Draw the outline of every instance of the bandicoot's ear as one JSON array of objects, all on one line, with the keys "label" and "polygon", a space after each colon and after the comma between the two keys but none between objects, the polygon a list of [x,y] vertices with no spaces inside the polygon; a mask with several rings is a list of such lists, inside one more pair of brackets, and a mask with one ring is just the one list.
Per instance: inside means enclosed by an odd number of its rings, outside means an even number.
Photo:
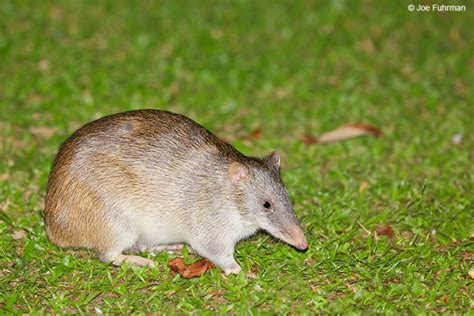
[{"label": "bandicoot's ear", "polygon": [[248,169],[242,164],[238,162],[234,161],[235,162],[232,162],[229,168],[229,177],[232,182],[235,183],[247,177],[248,175]]},{"label": "bandicoot's ear", "polygon": [[274,151],[264,158],[265,163],[270,166],[276,168],[278,171],[280,168],[280,163],[281,159],[280,158],[280,154],[276,151]]}]

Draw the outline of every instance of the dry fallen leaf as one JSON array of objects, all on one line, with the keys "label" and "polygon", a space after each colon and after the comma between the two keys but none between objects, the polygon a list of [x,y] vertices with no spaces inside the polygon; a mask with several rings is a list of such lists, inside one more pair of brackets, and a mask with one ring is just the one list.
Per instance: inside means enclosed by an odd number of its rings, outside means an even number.
[{"label": "dry fallen leaf", "polygon": [[469,276],[472,278],[470,279],[474,279],[474,270],[470,270],[469,272]]},{"label": "dry fallen leaf", "polygon": [[301,140],[304,144],[309,145],[315,144],[319,142],[318,141],[317,137],[308,134],[304,134],[301,136]]},{"label": "dry fallen leaf", "polygon": [[249,134],[244,136],[243,139],[248,140],[258,140],[262,135],[262,130],[260,128],[256,128],[249,133]]},{"label": "dry fallen leaf", "polygon": [[199,276],[203,275],[207,270],[213,267],[212,263],[211,263],[206,259],[201,259],[186,267],[182,275],[184,278],[188,279]]},{"label": "dry fallen leaf", "polygon": [[189,279],[203,275],[207,271],[215,266],[205,258],[199,260],[190,265],[186,265],[183,261],[182,258],[178,257],[170,261],[168,265],[173,271],[179,274],[184,278]]},{"label": "dry fallen leaf", "polygon": [[319,137],[318,142],[321,143],[326,143],[335,142],[355,137],[367,135],[371,135],[376,137],[380,137],[383,135],[382,131],[370,125],[361,123],[356,123],[354,124],[350,124],[342,126],[336,129],[323,134]]},{"label": "dry fallen leaf", "polygon": [[252,139],[259,139],[262,135],[262,130],[259,128],[257,128],[253,130],[250,135]]},{"label": "dry fallen leaf", "polygon": [[168,266],[175,272],[181,275],[184,271],[185,267],[185,265],[182,258],[178,257],[174,259],[170,261],[169,260]]},{"label": "dry fallen leaf", "polygon": [[27,234],[24,230],[17,230],[12,233],[12,238],[15,240],[19,240],[24,238],[28,235]]},{"label": "dry fallen leaf", "polygon": [[39,126],[37,127],[31,127],[29,128],[29,132],[35,136],[42,138],[48,138],[52,136],[57,132],[56,128],[43,126]]},{"label": "dry fallen leaf", "polygon": [[360,185],[358,189],[359,194],[360,193],[364,192],[369,185],[369,183],[367,181],[363,181]]},{"label": "dry fallen leaf", "polygon": [[391,225],[389,224],[383,224],[379,226],[378,226],[375,231],[378,236],[386,236],[390,239],[393,238],[394,233]]}]

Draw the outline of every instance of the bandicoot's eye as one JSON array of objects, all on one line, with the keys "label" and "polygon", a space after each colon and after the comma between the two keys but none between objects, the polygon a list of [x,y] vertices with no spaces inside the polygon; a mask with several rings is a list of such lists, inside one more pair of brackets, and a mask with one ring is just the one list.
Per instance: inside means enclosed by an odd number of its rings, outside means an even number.
[{"label": "bandicoot's eye", "polygon": [[267,209],[271,209],[272,207],[271,203],[269,201],[265,201],[263,205],[263,207]]}]

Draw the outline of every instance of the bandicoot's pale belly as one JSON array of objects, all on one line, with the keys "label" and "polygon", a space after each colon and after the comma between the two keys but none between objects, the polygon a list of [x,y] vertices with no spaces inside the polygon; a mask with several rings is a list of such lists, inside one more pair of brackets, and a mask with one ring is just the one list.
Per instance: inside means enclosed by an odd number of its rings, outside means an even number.
[{"label": "bandicoot's pale belly", "polygon": [[174,221],[168,219],[163,217],[154,217],[150,216],[140,220],[137,226],[138,239],[137,243],[145,246],[149,248],[158,245],[163,245],[181,243],[186,242],[186,236],[183,234],[179,224]]}]

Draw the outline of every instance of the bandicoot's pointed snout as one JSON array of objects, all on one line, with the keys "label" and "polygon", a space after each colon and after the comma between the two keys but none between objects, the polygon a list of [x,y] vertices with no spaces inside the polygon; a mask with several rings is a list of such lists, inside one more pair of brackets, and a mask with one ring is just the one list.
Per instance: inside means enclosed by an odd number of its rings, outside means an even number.
[{"label": "bandicoot's pointed snout", "polygon": [[293,226],[292,228],[288,230],[287,235],[287,242],[295,247],[300,250],[305,250],[308,248],[308,244],[305,237],[301,227],[299,226]]},{"label": "bandicoot's pointed snout", "polygon": [[301,250],[306,250],[308,247],[308,245],[306,241],[305,241],[303,242],[302,242],[297,245],[296,244],[296,248],[300,249]]}]

